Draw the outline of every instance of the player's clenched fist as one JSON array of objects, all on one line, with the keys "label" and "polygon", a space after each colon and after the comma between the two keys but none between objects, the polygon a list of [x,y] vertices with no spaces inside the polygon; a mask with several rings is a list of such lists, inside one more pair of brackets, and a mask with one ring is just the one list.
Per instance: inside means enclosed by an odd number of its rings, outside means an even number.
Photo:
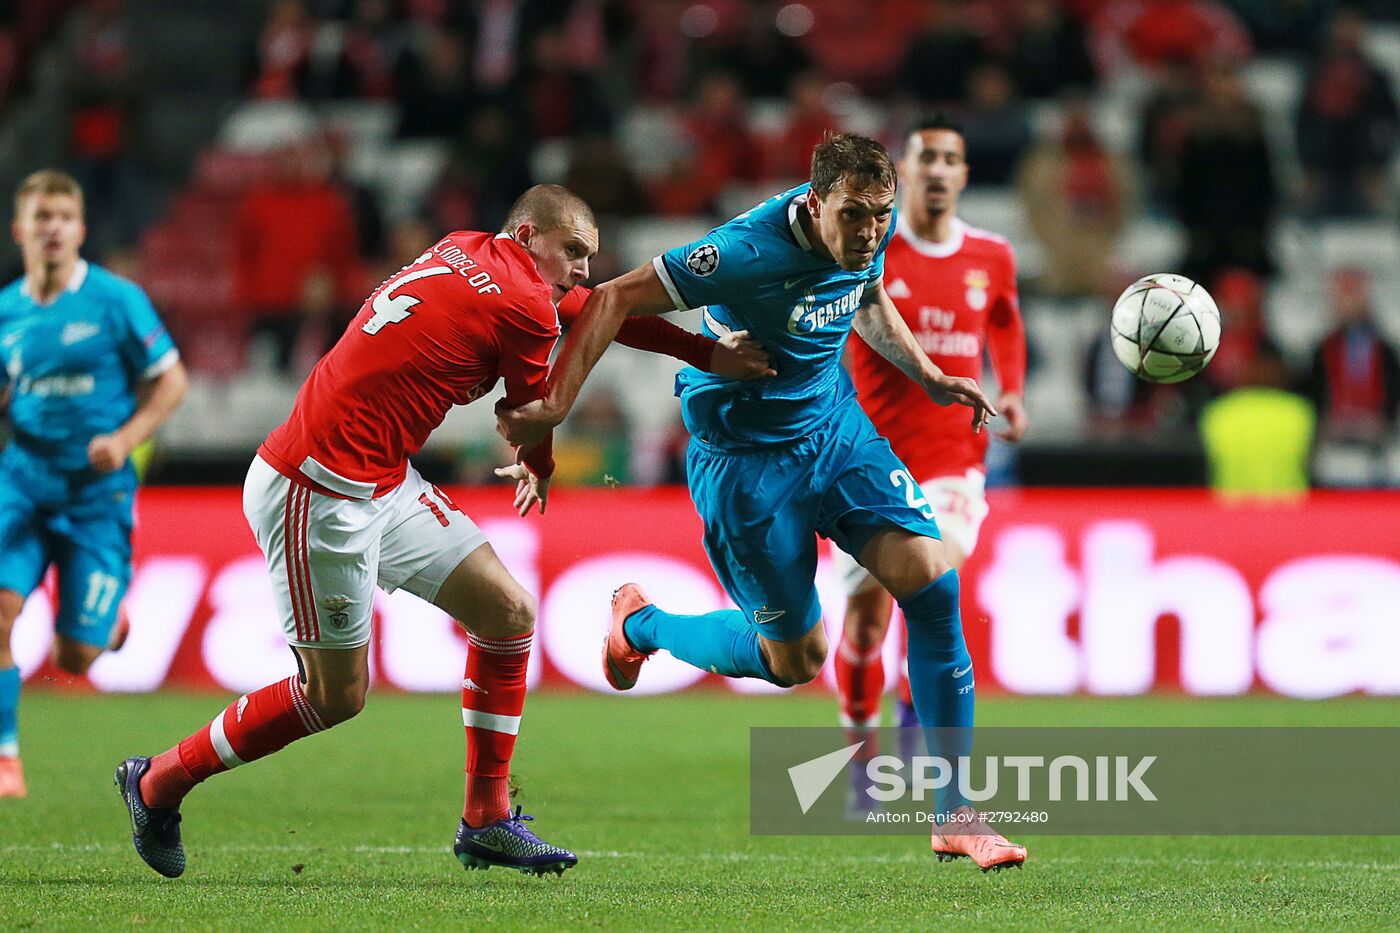
[{"label": "player's clenched fist", "polygon": [[87,447],[87,455],[90,465],[100,473],[110,473],[122,467],[131,453],[131,448],[117,433],[94,436]]},{"label": "player's clenched fist", "polygon": [[738,330],[725,335],[716,341],[711,360],[711,371],[723,377],[743,380],[773,377],[777,372],[771,367],[769,353],[760,343],[752,338],[749,330]]},{"label": "player's clenched fist", "polygon": [[497,432],[512,445],[527,450],[531,449],[543,441],[559,422],[553,417],[544,399],[535,400],[515,408],[508,408],[503,398],[495,407],[497,418]]}]

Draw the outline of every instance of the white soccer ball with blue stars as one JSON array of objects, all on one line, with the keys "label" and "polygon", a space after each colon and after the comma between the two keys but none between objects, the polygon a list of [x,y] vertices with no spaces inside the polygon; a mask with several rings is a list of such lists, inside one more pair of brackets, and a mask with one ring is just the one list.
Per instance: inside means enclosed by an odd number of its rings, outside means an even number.
[{"label": "white soccer ball with blue stars", "polygon": [[1216,303],[1201,285],[1183,276],[1167,273],[1144,276],[1128,287],[1116,301],[1111,315],[1111,341],[1115,353],[1122,363],[1140,378],[1155,383],[1176,383],[1187,379],[1201,371],[1216,353],[1221,338],[1221,317]]}]

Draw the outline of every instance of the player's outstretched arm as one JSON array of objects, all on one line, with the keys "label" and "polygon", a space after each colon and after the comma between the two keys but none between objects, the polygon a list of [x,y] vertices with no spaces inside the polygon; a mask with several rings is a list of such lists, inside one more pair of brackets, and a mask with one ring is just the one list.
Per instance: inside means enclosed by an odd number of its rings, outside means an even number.
[{"label": "player's outstretched arm", "polygon": [[769,353],[747,330],[730,332],[717,340],[687,331],[660,317],[630,317],[622,323],[616,342],[630,347],[677,358],[698,369],[731,379],[748,380],[775,376]]},{"label": "player's outstretched arm", "polygon": [[[717,340],[684,329],[663,318],[654,316],[632,316],[623,321],[615,340],[619,344],[648,352],[674,357],[698,369],[728,378],[742,380],[771,377],[777,373],[771,368],[768,351],[746,331],[732,332]],[[557,309],[561,325],[566,331],[574,326],[591,290],[579,285],[571,291]]]},{"label": "player's outstretched arm", "polygon": [[676,307],[650,263],[595,288],[585,303],[550,373],[547,393],[543,399],[514,409],[497,406],[498,432],[514,445],[528,448],[537,443],[568,415],[582,385],[604,351],[617,335],[625,318],[631,315],[654,315],[671,311]]},{"label": "player's outstretched arm", "polygon": [[998,413],[973,379],[945,375],[923,352],[890,298],[886,295],[882,285],[867,288],[864,304],[856,314],[854,325],[857,333],[863,340],[918,384],[940,405],[962,404],[973,408],[972,427],[975,433]]},{"label": "player's outstretched arm", "polygon": [[152,436],[155,431],[176,409],[185,395],[189,378],[182,364],[177,360],[163,372],[141,384],[137,391],[138,405],[131,418],[111,434],[94,436],[89,443],[87,451],[89,463],[99,472],[107,473],[121,468],[135,448]]}]

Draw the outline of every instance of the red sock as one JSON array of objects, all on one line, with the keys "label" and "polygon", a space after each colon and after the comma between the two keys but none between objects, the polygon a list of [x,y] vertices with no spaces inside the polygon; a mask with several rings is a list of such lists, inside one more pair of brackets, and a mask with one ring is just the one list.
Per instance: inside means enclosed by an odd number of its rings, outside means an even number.
[{"label": "red sock", "polygon": [[176,807],[194,786],[212,775],[274,753],[294,741],[327,728],[305,697],[297,674],[241,697],[208,724],[170,749],[153,758],[150,767],[141,780],[141,794],[147,806],[161,808]]},{"label": "red sock", "polygon": [[508,783],[509,767],[519,729],[526,691],[526,673],[533,634],[501,639],[481,638],[468,633],[469,647],[463,683],[462,710],[466,736],[466,780],[463,816],[469,826],[480,827],[505,817],[510,809]]},{"label": "red sock", "polygon": [[843,633],[834,659],[834,669],[841,705],[842,721],[844,725],[861,727],[878,725],[881,698],[884,686],[884,675],[881,644],[877,643],[863,653],[850,644]]}]

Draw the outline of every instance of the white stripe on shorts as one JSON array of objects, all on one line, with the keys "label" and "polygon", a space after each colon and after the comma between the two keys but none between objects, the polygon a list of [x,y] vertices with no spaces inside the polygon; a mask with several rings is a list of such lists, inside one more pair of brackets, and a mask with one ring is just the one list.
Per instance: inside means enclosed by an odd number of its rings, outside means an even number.
[{"label": "white stripe on shorts", "polygon": [[213,747],[223,763],[227,768],[232,769],[245,763],[234,751],[226,736],[223,723],[225,713],[222,712],[210,722],[210,736]]},{"label": "white stripe on shorts", "polygon": [[518,735],[522,716],[508,716],[488,713],[471,709],[463,708],[462,712],[464,726],[483,729],[511,735]]}]

